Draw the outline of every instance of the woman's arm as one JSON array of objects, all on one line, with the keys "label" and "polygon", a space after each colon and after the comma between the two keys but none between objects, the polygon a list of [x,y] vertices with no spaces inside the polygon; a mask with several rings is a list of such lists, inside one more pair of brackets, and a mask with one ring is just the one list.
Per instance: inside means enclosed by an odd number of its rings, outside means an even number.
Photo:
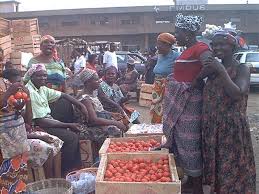
[{"label": "woman's arm", "polygon": [[249,90],[250,80],[250,72],[249,67],[244,64],[240,64],[238,67],[236,79],[234,80],[232,80],[226,70],[221,72],[219,75],[221,80],[222,80],[221,84],[228,95],[230,97],[235,100],[239,99],[242,95],[247,94]]},{"label": "woman's arm", "polygon": [[64,98],[69,101],[74,105],[77,106],[84,115],[87,121],[88,117],[88,112],[85,106],[79,101],[73,97],[67,94],[63,93],[62,92],[61,97]]},{"label": "woman's arm", "polygon": [[95,111],[91,101],[86,99],[81,102],[87,107],[87,108],[89,116],[89,124],[93,126],[105,126],[114,125],[118,127],[118,128],[122,130],[126,130],[126,126],[121,123],[117,121],[110,120],[101,118],[98,118]]}]

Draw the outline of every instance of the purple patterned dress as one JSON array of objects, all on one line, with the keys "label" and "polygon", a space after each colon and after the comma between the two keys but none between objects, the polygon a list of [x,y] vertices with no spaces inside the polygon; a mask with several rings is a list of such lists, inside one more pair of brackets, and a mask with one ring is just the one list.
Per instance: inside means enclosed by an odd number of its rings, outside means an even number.
[{"label": "purple patterned dress", "polygon": [[[214,191],[218,194],[256,194],[256,174],[253,150],[248,121],[246,113],[247,106],[248,94],[235,101],[228,96],[222,86],[221,81],[217,76],[214,80],[209,78],[204,89],[203,100],[203,123],[202,129],[203,147],[204,173],[205,183],[211,186]],[[236,78],[237,66],[233,66],[227,70],[232,80]]]}]

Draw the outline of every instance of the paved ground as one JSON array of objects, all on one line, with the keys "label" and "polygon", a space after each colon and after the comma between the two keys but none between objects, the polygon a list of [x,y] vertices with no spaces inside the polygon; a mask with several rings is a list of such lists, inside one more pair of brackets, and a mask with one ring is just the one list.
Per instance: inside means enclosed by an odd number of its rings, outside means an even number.
[{"label": "paved ground", "polygon": [[[248,107],[248,111],[247,113],[249,118],[250,124],[251,137],[252,137],[254,152],[256,164],[257,175],[259,175],[259,88],[255,89],[256,88],[252,89],[249,95]],[[133,106],[141,113],[141,116],[140,121],[144,123],[150,123],[150,121],[149,108],[143,107],[137,106],[139,105],[135,102],[132,102]],[[259,192],[259,176],[257,176],[257,189]]]}]

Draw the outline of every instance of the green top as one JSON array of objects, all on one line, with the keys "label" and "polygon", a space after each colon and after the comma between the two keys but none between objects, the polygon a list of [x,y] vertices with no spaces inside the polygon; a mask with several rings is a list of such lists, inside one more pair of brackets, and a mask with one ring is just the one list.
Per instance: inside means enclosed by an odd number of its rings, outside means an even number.
[{"label": "green top", "polygon": [[38,90],[30,80],[26,85],[30,93],[30,95],[32,106],[33,119],[42,118],[43,118],[50,114],[51,112],[49,105],[49,103],[53,102],[59,99],[60,98],[62,93],[53,89],[51,89],[45,86],[40,87]]}]

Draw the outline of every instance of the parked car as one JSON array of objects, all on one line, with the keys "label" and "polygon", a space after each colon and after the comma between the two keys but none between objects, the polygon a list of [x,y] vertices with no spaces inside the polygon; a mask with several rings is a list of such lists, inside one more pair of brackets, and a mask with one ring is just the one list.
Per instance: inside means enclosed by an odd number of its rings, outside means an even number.
[{"label": "parked car", "polygon": [[235,54],[234,53],[234,58],[240,62],[241,64],[245,64],[249,66],[251,75],[250,81],[250,85],[253,86],[259,86],[259,52],[249,51],[245,52],[239,52]]},{"label": "parked car", "polygon": [[118,67],[121,72],[124,72],[126,70],[127,66],[127,61],[130,59],[135,61],[135,65],[136,69],[140,75],[143,75],[145,71],[145,64],[146,58],[141,55],[137,53],[133,53],[125,51],[117,51],[116,53],[117,57]]}]

